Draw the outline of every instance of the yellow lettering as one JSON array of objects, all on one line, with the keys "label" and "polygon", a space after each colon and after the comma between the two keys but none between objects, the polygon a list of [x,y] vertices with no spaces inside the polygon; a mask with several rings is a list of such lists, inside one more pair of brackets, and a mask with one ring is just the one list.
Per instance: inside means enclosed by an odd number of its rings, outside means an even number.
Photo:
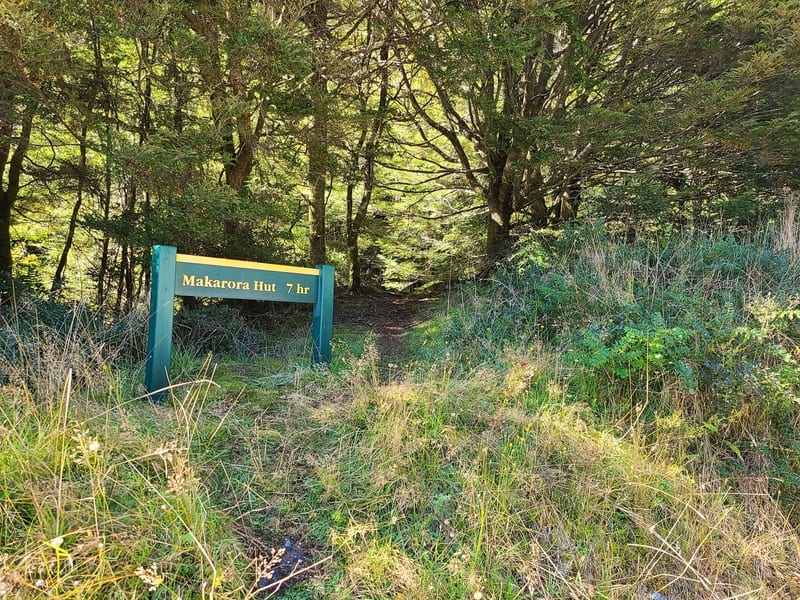
[{"label": "yellow lettering", "polygon": [[259,280],[255,280],[253,283],[254,287],[253,286],[254,291],[264,292],[269,293],[273,293],[277,290],[275,288],[276,284]]},{"label": "yellow lettering", "polygon": [[[251,289],[250,282],[246,281],[212,279],[207,275],[200,277],[193,275],[182,274],[181,285],[186,286],[215,288],[220,289],[243,290],[248,291]],[[254,282],[256,291],[266,290],[264,282],[259,282]]]},{"label": "yellow lettering", "polygon": [[288,294],[306,295],[310,292],[310,287],[295,283],[286,283]]}]

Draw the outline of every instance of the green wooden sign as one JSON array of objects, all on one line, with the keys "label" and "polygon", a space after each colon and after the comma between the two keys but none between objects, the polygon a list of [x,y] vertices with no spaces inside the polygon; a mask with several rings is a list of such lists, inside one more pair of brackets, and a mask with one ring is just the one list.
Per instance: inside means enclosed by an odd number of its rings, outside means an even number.
[{"label": "green wooden sign", "polygon": [[152,279],[145,384],[148,394],[157,399],[162,396],[169,384],[168,377],[172,343],[172,331],[175,296],[216,297],[223,298],[305,303],[314,305],[312,331],[312,364],[330,363],[334,288],[334,268],[328,265],[321,265],[316,268],[307,268],[179,254],[173,246],[154,246],[152,254]]}]

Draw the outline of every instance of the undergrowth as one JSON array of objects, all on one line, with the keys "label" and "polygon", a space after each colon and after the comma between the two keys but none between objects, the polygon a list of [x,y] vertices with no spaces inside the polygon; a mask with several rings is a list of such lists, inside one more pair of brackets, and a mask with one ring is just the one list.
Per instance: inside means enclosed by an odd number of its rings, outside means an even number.
[{"label": "undergrowth", "polygon": [[[800,497],[800,401],[798,397],[800,347],[800,268],[795,245],[787,245],[788,230],[798,232],[783,222],[777,230],[749,240],[738,240],[729,235],[712,236],[699,233],[619,243],[600,229],[583,228],[569,231],[559,240],[531,239],[485,289],[466,298],[448,318],[441,344],[470,361],[491,361],[507,347],[528,347],[539,342],[558,354],[564,365],[563,380],[570,396],[590,406],[594,415],[623,435],[629,432],[654,440],[651,444],[676,450],[671,458],[696,462],[698,469],[712,468],[728,479],[766,476],[771,494],[782,499],[791,513]],[[550,262],[529,259],[545,254]]]},{"label": "undergrowth", "polygon": [[187,597],[201,591],[210,597],[246,590],[241,566],[235,563],[242,549],[230,535],[229,518],[213,505],[204,474],[211,467],[205,457],[218,429],[209,429],[196,418],[210,395],[211,383],[206,379],[174,390],[171,406],[153,406],[138,396],[139,386],[113,366],[119,345],[106,344],[108,331],[102,332],[76,314],[67,328],[36,323],[21,335],[18,327],[7,324],[6,334],[17,333],[1,364],[6,380],[0,392],[0,470],[3,474],[0,515],[0,598],[100,598]]},{"label": "undergrowth", "polygon": [[[437,316],[407,335],[406,356],[380,357],[374,340],[338,328],[334,363],[328,371],[309,368],[305,328],[265,336],[233,312],[181,315],[170,400],[155,406],[141,397],[143,314],[110,325],[79,306],[42,312],[24,307],[3,324],[0,401],[0,495],[0,598],[261,598],[280,593],[289,598],[662,599],[800,597],[796,501],[798,485],[797,317],[800,313],[797,229],[785,224],[755,240],[695,235],[627,242],[612,239],[600,228],[571,230],[558,239],[531,238],[490,283],[454,289]],[[305,553],[308,569],[288,586],[257,589],[264,553],[288,539]]]}]

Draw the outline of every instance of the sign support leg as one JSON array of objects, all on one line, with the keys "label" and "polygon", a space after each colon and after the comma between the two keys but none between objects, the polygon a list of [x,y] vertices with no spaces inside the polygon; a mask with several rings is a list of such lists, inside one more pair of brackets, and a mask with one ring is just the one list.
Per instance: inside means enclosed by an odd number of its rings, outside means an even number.
[{"label": "sign support leg", "polygon": [[166,393],[164,389],[169,385],[168,373],[171,356],[175,287],[176,258],[177,248],[170,246],[154,246],[152,254],[152,277],[147,354],[145,373],[145,387],[153,400],[160,401]]},{"label": "sign support leg", "polygon": [[333,323],[334,277],[334,268],[330,265],[318,265],[319,273],[317,302],[314,307],[312,331],[312,364],[324,363],[329,365],[331,361],[331,343]]}]

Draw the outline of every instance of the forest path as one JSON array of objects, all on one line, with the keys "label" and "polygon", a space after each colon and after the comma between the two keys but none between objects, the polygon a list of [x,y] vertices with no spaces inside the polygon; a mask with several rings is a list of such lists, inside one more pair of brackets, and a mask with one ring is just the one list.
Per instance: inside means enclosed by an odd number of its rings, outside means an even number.
[{"label": "forest path", "polygon": [[375,334],[380,357],[383,362],[400,357],[407,347],[407,341],[402,337],[406,332],[432,316],[435,307],[441,296],[436,294],[423,296],[394,294],[381,291],[371,291],[358,294],[344,294],[336,299],[334,314],[334,328],[338,325],[364,330]]}]

